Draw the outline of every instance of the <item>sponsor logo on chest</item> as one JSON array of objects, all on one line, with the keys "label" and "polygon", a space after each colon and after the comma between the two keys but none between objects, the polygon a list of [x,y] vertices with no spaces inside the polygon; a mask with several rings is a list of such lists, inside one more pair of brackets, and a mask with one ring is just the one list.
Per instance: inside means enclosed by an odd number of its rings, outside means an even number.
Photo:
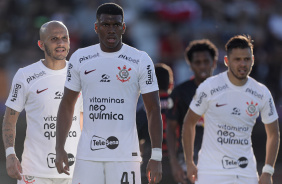
[{"label": "sponsor logo on chest", "polygon": [[230,169],[241,168],[243,169],[247,167],[249,162],[248,163],[248,159],[245,157],[241,157],[238,159],[233,158],[228,156],[224,156],[222,159],[222,165],[224,169]]},{"label": "sponsor logo on chest", "polygon": [[119,141],[115,136],[111,136],[106,139],[95,135],[94,134],[91,140],[90,147],[90,149],[93,151],[109,148],[107,149],[116,149],[119,145]]}]

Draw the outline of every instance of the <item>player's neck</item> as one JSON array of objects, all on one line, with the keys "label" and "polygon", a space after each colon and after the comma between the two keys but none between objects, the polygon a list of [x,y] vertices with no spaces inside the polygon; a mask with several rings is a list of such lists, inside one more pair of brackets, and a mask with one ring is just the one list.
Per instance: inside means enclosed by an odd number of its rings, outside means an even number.
[{"label": "player's neck", "polygon": [[64,68],[65,68],[66,64],[66,60],[56,60],[46,59],[42,59],[41,62],[48,68],[52,70],[60,70]]},{"label": "player's neck", "polygon": [[248,79],[247,77],[243,79],[239,79],[235,76],[231,73],[233,72],[228,71],[227,74],[229,80],[233,85],[238,86],[242,86],[246,84]]}]

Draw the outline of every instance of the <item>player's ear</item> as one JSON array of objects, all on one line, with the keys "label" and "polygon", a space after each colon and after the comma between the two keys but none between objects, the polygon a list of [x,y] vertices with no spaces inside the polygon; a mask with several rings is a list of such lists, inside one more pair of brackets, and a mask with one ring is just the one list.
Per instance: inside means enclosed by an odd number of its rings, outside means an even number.
[{"label": "player's ear", "polygon": [[254,64],[254,55],[252,55],[252,65],[251,66],[255,65]]},{"label": "player's ear", "polygon": [[126,27],[125,23],[123,23],[123,27],[122,30],[123,28],[123,33],[121,34],[124,34],[126,29]]},{"label": "player's ear", "polygon": [[229,65],[228,61],[229,63],[228,58],[227,56],[224,56],[224,63],[228,68],[228,63]]},{"label": "player's ear", "polygon": [[98,26],[96,22],[94,25],[94,29],[97,34],[97,32]]},{"label": "player's ear", "polygon": [[38,40],[38,45],[41,50],[44,51],[44,43],[40,40]]}]

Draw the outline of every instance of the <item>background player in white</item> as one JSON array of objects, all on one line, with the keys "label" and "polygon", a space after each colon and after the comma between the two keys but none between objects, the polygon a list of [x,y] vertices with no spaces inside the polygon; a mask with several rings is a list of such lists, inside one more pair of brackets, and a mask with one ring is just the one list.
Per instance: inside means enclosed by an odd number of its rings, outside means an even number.
[{"label": "background player in white", "polygon": [[106,3],[98,7],[96,15],[95,31],[98,35],[100,43],[85,48],[79,49],[71,56],[65,88],[64,96],[59,107],[57,125],[56,165],[59,173],[68,173],[68,168],[67,157],[64,147],[67,133],[71,123],[74,103],[80,89],[83,95],[84,117],[83,128],[78,148],[78,154],[77,161],[74,172],[73,183],[77,183],[100,184],[105,183],[109,184],[132,183],[140,184],[140,162],[141,160],[135,118],[136,120],[136,107],[138,98],[141,92],[146,109],[148,120],[148,124],[152,148],[152,155],[147,167],[147,173],[150,184],[157,183],[161,180],[162,171],[161,162],[162,152],[161,148],[162,140],[162,123],[158,91],[158,86],[153,63],[149,56],[144,52],[122,43],[122,36],[125,31],[125,25],[124,21],[123,10],[119,5],[112,3]]},{"label": "background player in white", "polygon": [[[72,175],[58,175],[55,165],[55,138],[56,116],[63,93],[64,86],[67,70],[66,59],[70,46],[68,30],[62,22],[56,21],[51,21],[42,25],[40,29],[40,38],[38,45],[45,55],[45,58],[23,68],[19,69],[14,77],[10,93],[5,105],[7,106],[3,122],[3,139],[6,151],[6,164],[7,172],[9,176],[18,180],[18,184],[32,183],[33,184],[70,184]],[[72,119],[73,125],[68,134],[70,138],[66,145],[70,164],[74,166],[77,145],[79,137],[81,133],[80,126],[80,105],[82,108],[82,99],[80,98]],[[27,128],[21,164],[14,151],[16,132],[16,125],[19,114],[24,108],[26,112],[27,124]]]},{"label": "background player in white", "polygon": [[[190,180],[199,184],[204,184],[208,183],[213,184],[219,183],[230,184],[236,183],[237,184],[268,184],[272,183],[272,177],[280,143],[278,117],[272,96],[267,87],[260,83],[249,77],[254,61],[252,39],[248,36],[242,35],[238,35],[231,38],[225,46],[227,54],[224,59],[228,70],[218,75],[209,78],[199,86],[189,108],[184,121],[183,134],[183,145],[186,159],[187,169],[187,175]],[[260,113],[267,135],[265,164],[259,179],[256,167],[256,160],[252,149],[251,136],[253,127]],[[195,134],[195,126],[198,120],[204,113],[205,125],[203,141],[197,167],[193,161],[193,145]]]},{"label": "background player in white", "polygon": [[[181,142],[181,134],[183,125],[183,121],[196,90],[199,85],[209,77],[213,75],[213,72],[216,67],[218,55],[218,50],[214,44],[210,40],[206,39],[197,40],[191,41],[185,50],[184,54],[187,64],[189,64],[194,74],[193,78],[190,79],[180,84],[175,87],[170,95],[170,97],[173,102],[173,106],[168,110],[166,114],[167,122],[167,142],[170,161],[171,166],[173,175],[176,182],[183,184],[191,183],[187,180],[186,171],[186,166],[184,157],[183,148]],[[196,134],[194,145],[194,161],[196,162],[198,159],[198,153],[201,147],[204,125],[204,120],[202,117],[198,122],[195,130]],[[178,142],[179,146],[176,146]]]}]

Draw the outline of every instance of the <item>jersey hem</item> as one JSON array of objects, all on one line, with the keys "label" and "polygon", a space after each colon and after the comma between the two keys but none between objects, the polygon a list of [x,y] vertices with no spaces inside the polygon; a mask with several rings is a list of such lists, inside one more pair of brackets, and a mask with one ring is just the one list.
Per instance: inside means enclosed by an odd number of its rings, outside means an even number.
[{"label": "jersey hem", "polygon": [[258,173],[257,173],[253,175],[249,174],[235,173],[225,173],[221,171],[216,171],[218,172],[214,171],[211,171],[212,170],[208,171],[198,171],[198,174],[206,174],[219,175],[228,176],[232,176],[236,175],[250,178],[256,178],[258,177]]},{"label": "jersey hem", "polygon": [[55,175],[48,175],[42,174],[44,175],[39,174],[29,173],[23,173],[22,175],[32,176],[42,178],[60,178],[71,179],[73,174],[74,173],[70,173],[70,175],[65,175],[67,174],[64,175],[60,175],[62,174],[58,175],[60,174],[53,176]]},{"label": "jersey hem", "polygon": [[91,161],[95,161],[110,162],[120,161],[123,162],[140,162],[143,160],[140,158],[133,160],[133,159],[131,160],[123,158],[95,158],[95,159],[87,157],[77,157],[77,159],[82,160]]}]

